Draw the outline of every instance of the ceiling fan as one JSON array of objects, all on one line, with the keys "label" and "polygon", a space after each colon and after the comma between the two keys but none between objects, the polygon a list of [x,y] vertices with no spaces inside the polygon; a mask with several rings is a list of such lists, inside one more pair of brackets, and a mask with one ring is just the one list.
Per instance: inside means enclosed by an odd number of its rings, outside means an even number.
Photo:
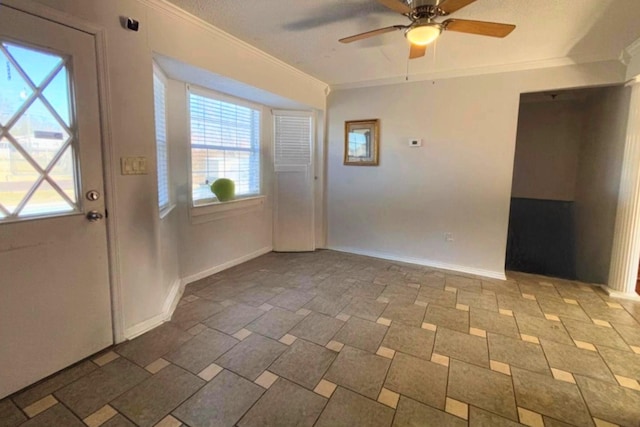
[{"label": "ceiling fan", "polygon": [[405,36],[411,44],[409,59],[414,59],[424,56],[428,45],[437,39],[443,31],[452,31],[503,38],[507,36],[515,29],[515,25],[471,20],[455,19],[448,19],[440,23],[434,22],[436,18],[449,15],[476,1],[477,0],[413,0],[409,2],[414,6],[409,6],[408,2],[397,0],[376,0],[388,8],[405,16],[411,20],[411,24],[405,25],[395,25],[374,30],[340,39],[341,43],[349,43],[390,32],[403,29]]}]

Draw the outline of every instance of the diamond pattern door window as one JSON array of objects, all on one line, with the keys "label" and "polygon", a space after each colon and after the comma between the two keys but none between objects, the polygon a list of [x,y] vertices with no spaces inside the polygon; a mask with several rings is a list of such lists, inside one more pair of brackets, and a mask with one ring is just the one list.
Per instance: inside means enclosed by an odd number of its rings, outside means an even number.
[{"label": "diamond pattern door window", "polygon": [[13,43],[0,40],[0,223],[30,218],[49,216],[79,212],[76,125],[74,116],[69,68],[69,58]]}]

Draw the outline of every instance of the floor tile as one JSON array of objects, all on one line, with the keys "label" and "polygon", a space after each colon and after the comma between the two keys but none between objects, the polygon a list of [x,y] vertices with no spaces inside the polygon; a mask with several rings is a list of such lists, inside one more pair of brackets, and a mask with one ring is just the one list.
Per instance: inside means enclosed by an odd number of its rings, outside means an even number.
[{"label": "floor tile", "polygon": [[350,389],[374,400],[377,398],[384,382],[391,360],[349,346],[345,346],[339,354],[337,358],[328,371],[325,376],[327,380]]},{"label": "floor tile", "polygon": [[329,316],[334,317],[340,313],[350,302],[351,298],[341,296],[333,297],[317,296],[304,306],[306,308],[319,313],[325,314]]},{"label": "floor tile", "polygon": [[640,392],[578,375],[576,375],[576,381],[593,416],[597,418],[624,426],[636,426],[640,417]]},{"label": "floor tile", "polygon": [[225,307],[218,303],[203,299],[199,299],[188,304],[176,308],[170,322],[184,330],[187,330],[204,320],[225,309]]},{"label": "floor tile", "polygon": [[542,286],[538,283],[519,283],[520,289],[523,295],[531,295],[537,299],[545,298],[549,299],[562,300],[560,295],[553,285],[549,286]]},{"label": "floor tile", "polygon": [[425,313],[425,307],[413,304],[414,300],[409,301],[411,302],[391,302],[384,311],[381,316],[381,317],[389,319],[395,323],[405,324],[411,326],[420,327]]},{"label": "floor tile", "polygon": [[542,415],[524,408],[518,408],[518,411],[520,422],[530,427],[545,427],[544,420]]},{"label": "floor tile", "polygon": [[418,327],[413,327],[401,324],[394,324],[389,327],[382,343],[382,346],[425,359],[429,360],[431,355],[435,338],[435,333]]},{"label": "floor tile", "polygon": [[155,374],[170,364],[170,362],[162,358],[160,358],[145,367],[145,370],[152,374]]},{"label": "floor tile", "polygon": [[361,297],[372,298],[377,299],[382,292],[384,291],[385,287],[384,285],[367,282],[357,282],[347,290],[344,294],[345,297],[353,298],[354,297]]},{"label": "floor tile", "polygon": [[328,343],[339,330],[344,326],[344,322],[326,315],[317,313],[313,313],[307,316],[290,331],[290,334],[295,336],[315,343],[324,346]]},{"label": "floor tile", "polygon": [[515,313],[516,321],[521,334],[524,334],[534,336],[540,339],[545,339],[559,343],[571,345],[573,342],[563,325],[559,322],[548,320],[542,316],[542,318],[519,313]]},{"label": "floor tile", "polygon": [[497,294],[520,295],[521,293],[520,289],[518,284],[514,281],[506,280],[508,281],[502,281],[482,280],[482,289],[485,291],[492,291]]},{"label": "floor tile", "polygon": [[278,375],[305,387],[312,390],[314,389],[337,356],[335,352],[318,345],[302,340],[296,340],[268,369]]},{"label": "floor tile", "polygon": [[380,427],[387,427],[391,426],[394,414],[393,409],[355,393],[338,386],[325,408],[315,427],[350,427],[357,426]]},{"label": "floor tile", "polygon": [[589,317],[579,305],[569,304],[561,299],[551,299],[542,297],[538,299],[538,303],[542,309],[544,313],[554,314],[564,318],[566,318],[583,321],[590,321]]},{"label": "floor tile", "polygon": [[181,329],[169,322],[167,322],[152,330],[132,340],[119,345],[115,348],[117,353],[142,367],[146,366],[183,344],[194,336]]},{"label": "floor tile", "polygon": [[61,404],[57,404],[21,425],[21,427],[85,427],[87,426],[75,416],[71,411]]},{"label": "floor tile", "polygon": [[388,359],[393,359],[395,355],[395,350],[382,346],[380,346],[376,353],[378,355],[384,357]]},{"label": "floor tile", "polygon": [[120,395],[148,378],[151,374],[124,358],[120,358],[92,372],[54,393],[57,399],[63,403],[83,419],[96,411]]},{"label": "floor tile", "polygon": [[469,415],[469,427],[522,427],[522,424],[476,407],[474,406],[470,406]]},{"label": "floor tile", "polygon": [[257,334],[253,334],[216,360],[216,364],[228,369],[245,377],[253,381],[287,349],[287,346],[278,342]]},{"label": "floor tile", "polygon": [[327,400],[321,396],[284,379],[280,378],[255,404],[238,423],[238,427],[251,426],[313,426],[325,406]]},{"label": "floor tile", "polygon": [[615,380],[611,374],[611,372],[598,353],[578,348],[572,345],[564,345],[545,340],[541,340],[541,344],[549,363],[550,367],[570,372],[574,374],[580,374],[605,381],[610,382],[615,384]]},{"label": "floor tile", "polygon": [[223,368],[218,365],[214,363],[212,363],[198,373],[198,376],[202,379],[206,381],[210,381],[222,371],[223,371]]},{"label": "floor tile", "polygon": [[278,340],[302,320],[304,319],[304,316],[290,312],[290,311],[278,308],[274,308],[264,315],[246,326],[247,330]]},{"label": "floor tile", "polygon": [[106,405],[100,409],[83,420],[85,424],[89,427],[98,427],[104,424],[104,423],[118,414],[114,408],[109,405]]},{"label": "floor tile", "polygon": [[344,313],[367,320],[375,322],[386,308],[387,304],[378,302],[375,299],[359,297],[354,297],[351,301],[343,310]]},{"label": "floor tile", "polygon": [[639,327],[624,325],[613,322],[614,329],[621,335],[621,337],[625,340],[627,344],[634,346],[640,346],[640,329]]},{"label": "floor tile", "polygon": [[465,305],[474,308],[496,312],[498,311],[498,307],[496,297],[495,295],[472,292],[462,290],[457,293],[457,303]]},{"label": "floor tile", "polygon": [[469,409],[468,404],[456,400],[448,397],[447,396],[445,406],[445,411],[450,414],[456,416],[461,419],[468,420],[468,413]]},{"label": "floor tile", "polygon": [[199,389],[206,382],[185,370],[174,365],[170,365],[161,371],[117,398],[110,404],[117,410],[140,426],[153,426],[172,411],[176,407]]},{"label": "floor tile", "polygon": [[563,421],[582,426],[593,426],[589,412],[576,385],[554,379],[550,376],[542,375],[526,371],[519,368],[512,367],[512,375],[518,406]]},{"label": "floor tile", "polygon": [[276,375],[268,371],[264,371],[254,382],[264,388],[267,389],[271,387],[279,377]]},{"label": "floor tile", "polygon": [[396,409],[400,395],[394,392],[383,387],[378,397],[377,401],[380,403],[393,409]]},{"label": "floor tile", "polygon": [[537,301],[530,300],[517,296],[498,294],[497,297],[498,305],[500,309],[505,309],[513,311],[515,313],[525,314],[538,317],[543,317],[543,312],[541,311]]},{"label": "floor tile", "polygon": [[592,302],[582,302],[581,305],[587,314],[593,319],[597,319],[608,322],[614,322],[618,324],[636,327],[640,326],[636,320],[625,310],[615,309],[610,307],[602,301]]},{"label": "floor tile", "polygon": [[401,396],[398,405],[393,426],[396,427],[466,427],[467,425],[466,421],[445,412],[420,403],[404,396]]},{"label": "floor tile", "polygon": [[177,349],[166,355],[165,358],[175,364],[197,374],[240,341],[220,332],[208,328]]},{"label": "floor tile", "polygon": [[48,395],[30,405],[23,409],[24,413],[30,418],[32,418],[39,414],[56,405],[58,402],[53,395]]},{"label": "floor tile", "polygon": [[315,294],[307,291],[293,290],[289,290],[279,294],[270,300],[269,299],[269,304],[283,308],[288,310],[294,312],[301,308],[315,297]]},{"label": "floor tile", "polygon": [[207,326],[228,334],[232,334],[243,328],[248,324],[261,316],[265,314],[265,312],[256,307],[254,307],[244,304],[236,304],[225,309],[203,322]]},{"label": "floor tile", "polygon": [[426,313],[424,317],[424,322],[430,323],[438,326],[461,332],[468,332],[469,328],[469,314],[470,313],[455,309],[442,307],[435,305],[429,305],[426,310]]},{"label": "floor tile", "polygon": [[444,409],[446,390],[448,369],[441,365],[401,353],[397,353],[392,362],[385,383],[384,387],[391,390],[433,407]]},{"label": "floor tile", "polygon": [[531,371],[549,375],[551,374],[544,353],[539,345],[530,343],[517,339],[507,337],[500,335],[489,333],[487,336],[489,343],[489,352],[491,359],[500,362],[507,363],[512,366],[516,366]]},{"label": "floor tile", "polygon": [[444,328],[438,328],[435,341],[434,352],[464,361],[488,368],[489,366],[489,358],[487,344],[487,340],[479,337],[473,336]]},{"label": "floor tile", "polygon": [[464,290],[477,292],[481,292],[482,288],[480,280],[454,275],[447,275],[445,285],[448,286],[453,287],[459,290]]},{"label": "floor tile", "polygon": [[514,393],[511,378],[499,373],[452,359],[450,366],[449,381],[447,395],[453,398],[495,413],[513,420],[518,420]]},{"label": "floor tile", "polygon": [[27,420],[27,417],[23,413],[9,398],[4,400],[0,400],[0,424],[4,427],[13,427],[18,425]]},{"label": "floor tile", "polygon": [[563,319],[563,322],[572,339],[587,342],[598,345],[610,347],[628,351],[628,346],[620,336],[614,329],[578,321],[567,319]]},{"label": "floor tile", "polygon": [[317,386],[315,387],[314,392],[324,397],[329,398],[331,397],[337,386],[337,385],[331,382],[327,381],[323,379],[319,382]]},{"label": "floor tile", "polygon": [[13,396],[13,400],[19,408],[23,408],[58,390],[63,387],[84,376],[97,369],[96,365],[89,361],[83,361],[54,375],[43,381],[36,384]]},{"label": "floor tile", "polygon": [[194,427],[215,426],[232,426],[249,410],[265,391],[263,388],[231,372],[224,370],[211,381],[176,409],[173,413],[177,418]]},{"label": "floor tile", "polygon": [[[111,418],[103,424],[102,423],[101,427],[136,427],[135,424],[134,424],[121,414],[118,414]],[[158,426],[156,427],[160,427],[162,426]]]},{"label": "floor tile", "polygon": [[455,293],[442,290],[443,289],[424,288],[423,286],[420,290],[417,297],[417,300],[444,307],[452,308],[455,307],[457,299]]},{"label": "floor tile", "polygon": [[329,342],[325,347],[335,352],[339,352],[343,349],[344,345],[345,344],[333,340]]},{"label": "floor tile", "polygon": [[[615,375],[619,375],[640,380],[640,355],[633,352],[615,350],[615,349],[604,347],[600,347],[599,352],[602,357],[611,370]],[[584,374],[586,376],[590,376],[596,378],[592,375]],[[602,380],[604,378],[597,378]]]},{"label": "floor tile", "polygon": [[277,293],[266,289],[256,288],[252,288],[254,289],[249,289],[241,293],[234,296],[233,299],[241,303],[257,307],[275,297]]},{"label": "floor tile", "polygon": [[504,335],[515,338],[519,337],[519,332],[514,318],[509,316],[504,316],[497,312],[489,311],[471,307],[469,327],[483,329],[488,332]]},{"label": "floor tile", "polygon": [[115,360],[120,357],[120,355],[113,351],[108,351],[96,357],[92,360],[94,364],[101,367]]},{"label": "floor tile", "polygon": [[333,340],[340,342],[347,345],[371,352],[375,353],[380,345],[388,329],[386,326],[365,320],[356,317],[352,317],[347,321],[339,332],[334,336]]},{"label": "floor tile", "polygon": [[510,364],[505,363],[494,360],[490,360],[490,369],[496,372],[511,376]]},{"label": "floor tile", "polygon": [[297,339],[297,337],[293,335],[289,334],[285,334],[282,338],[278,340],[280,342],[286,345],[290,345],[294,343]]},{"label": "floor tile", "polygon": [[170,415],[169,415],[165,417],[153,427],[182,427],[183,425],[179,420],[174,417]]}]

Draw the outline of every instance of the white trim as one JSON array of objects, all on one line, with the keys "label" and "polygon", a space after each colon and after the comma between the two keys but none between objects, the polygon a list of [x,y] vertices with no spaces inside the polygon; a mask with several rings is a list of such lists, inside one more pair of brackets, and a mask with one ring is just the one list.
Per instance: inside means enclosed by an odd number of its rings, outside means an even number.
[{"label": "white trim", "polygon": [[172,203],[160,210],[159,215],[160,220],[162,220],[170,214],[177,206],[177,204],[176,203]]},{"label": "white trim", "polygon": [[130,340],[147,332],[167,321],[170,320],[181,298],[184,291],[184,285],[180,279],[176,279],[172,285],[163,305],[163,309],[161,313],[147,320],[130,327],[126,329],[124,334],[126,339]]},{"label": "white trim", "polygon": [[245,214],[256,211],[263,211],[267,196],[255,196],[224,202],[220,202],[195,206],[190,209],[190,214],[191,224],[198,224],[221,219]]},{"label": "white trim", "polygon": [[599,56],[587,56],[575,58],[570,58],[566,57],[534,61],[521,62],[517,63],[465,68],[466,69],[454,69],[436,72],[409,75],[408,82],[405,75],[365,81],[350,82],[331,85],[331,91],[389,85],[404,83],[409,83],[428,80],[439,80],[453,78],[483,75],[523,71],[574,65],[588,64],[602,62],[618,61],[623,64],[620,58],[611,58]]},{"label": "white trim", "polygon": [[116,157],[111,131],[112,127],[109,70],[107,59],[107,38],[104,29],[75,16],[61,12],[32,0],[2,0],[3,4],[20,11],[93,35],[95,40],[95,46],[101,126],[104,186],[105,190],[105,208],[110,215],[105,219],[106,224],[108,251],[108,263],[112,311],[113,340],[116,344],[125,340],[125,331],[124,308],[122,298],[122,284],[120,272],[119,247],[117,216],[117,205],[115,197],[109,197],[115,194],[116,182],[115,175],[112,171],[113,161]]},{"label": "white trim", "polygon": [[426,259],[401,256],[379,251],[364,250],[352,247],[336,246],[329,245],[328,249],[336,251],[361,255],[388,260],[420,265],[430,267],[478,276],[502,280],[507,280],[504,271],[494,271],[459,265]]},{"label": "white trim", "polygon": [[182,285],[185,286],[191,283],[222,271],[243,263],[268,253],[272,252],[273,248],[268,246],[243,256],[213,267],[209,268],[198,273],[192,274],[182,279]]},{"label": "white trim", "polygon": [[629,293],[623,292],[613,289],[608,286],[604,285],[600,286],[610,297],[629,300],[640,301],[640,295],[634,292],[635,293]]},{"label": "white trim", "polygon": [[640,38],[638,38],[623,50],[624,53],[630,57],[633,57],[640,54]]},{"label": "white trim", "polygon": [[215,36],[221,38],[238,49],[246,50],[279,67],[289,72],[292,72],[309,80],[310,83],[319,87],[326,91],[328,87],[328,84],[282,61],[218,28],[200,18],[193,15],[173,4],[165,0],[137,0],[141,3],[156,10],[184,20],[196,27],[210,33]]}]

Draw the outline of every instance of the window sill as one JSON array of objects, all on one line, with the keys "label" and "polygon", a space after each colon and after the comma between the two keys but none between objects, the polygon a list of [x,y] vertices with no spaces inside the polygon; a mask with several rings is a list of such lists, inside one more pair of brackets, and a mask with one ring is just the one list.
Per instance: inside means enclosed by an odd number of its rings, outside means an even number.
[{"label": "window sill", "polygon": [[251,212],[263,210],[266,199],[266,196],[255,196],[235,200],[227,202],[220,202],[192,207],[190,211],[191,219],[191,224],[199,224],[211,221],[219,220],[225,218],[239,216]]},{"label": "window sill", "polygon": [[168,206],[161,210],[160,209],[159,217],[161,220],[168,216],[174,209],[177,205],[174,203],[173,203]]}]

